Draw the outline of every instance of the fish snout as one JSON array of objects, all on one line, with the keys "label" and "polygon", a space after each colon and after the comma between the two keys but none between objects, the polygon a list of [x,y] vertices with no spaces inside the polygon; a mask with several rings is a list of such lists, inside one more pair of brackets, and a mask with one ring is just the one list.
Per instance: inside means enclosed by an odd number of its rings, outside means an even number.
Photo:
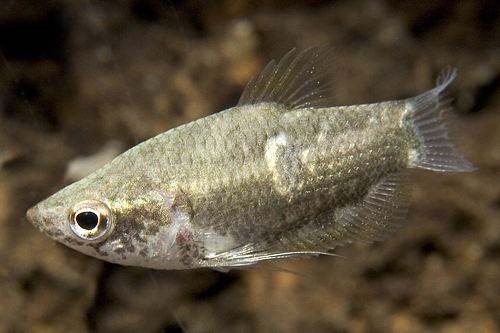
[{"label": "fish snout", "polygon": [[41,231],[43,230],[41,221],[42,222],[40,210],[38,206],[39,205],[37,205],[28,209],[27,213],[26,214],[27,219],[36,227]]}]

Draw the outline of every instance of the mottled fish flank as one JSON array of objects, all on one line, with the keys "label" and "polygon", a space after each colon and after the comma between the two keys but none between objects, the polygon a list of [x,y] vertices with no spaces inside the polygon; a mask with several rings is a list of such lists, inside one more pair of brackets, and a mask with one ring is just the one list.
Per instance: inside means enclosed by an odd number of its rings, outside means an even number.
[{"label": "mottled fish flank", "polygon": [[68,186],[29,210],[27,216],[31,222],[50,237],[86,254],[115,263],[165,269],[184,269],[200,267],[227,268],[253,264],[263,260],[308,257],[324,253],[337,246],[356,241],[369,242],[386,238],[405,218],[411,194],[406,168],[421,168],[444,172],[470,172],[475,168],[457,151],[448,134],[451,99],[445,89],[456,76],[456,69],[449,67],[440,72],[436,87],[414,98],[372,104],[332,107],[330,95],[332,50],[328,47],[312,48],[299,52],[292,49],[278,64],[272,60],[259,76],[248,83],[237,106],[167,131],[132,148],[89,176]]}]

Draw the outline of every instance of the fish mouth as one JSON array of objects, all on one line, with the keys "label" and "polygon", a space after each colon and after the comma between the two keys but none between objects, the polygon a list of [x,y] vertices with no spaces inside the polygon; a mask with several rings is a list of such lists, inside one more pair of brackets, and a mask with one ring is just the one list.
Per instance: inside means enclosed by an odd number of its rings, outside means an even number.
[{"label": "fish mouth", "polygon": [[41,227],[39,222],[39,218],[40,214],[39,215],[39,210],[38,206],[34,206],[30,208],[29,208],[26,214],[27,219],[35,226],[40,230],[41,230]]},{"label": "fish mouth", "polygon": [[48,209],[42,204],[37,204],[29,209],[26,213],[26,217],[37,229],[45,234],[51,238],[57,240],[64,236],[64,232],[63,228],[64,224],[63,216],[64,216],[61,212],[63,211],[62,207],[55,207]]},{"label": "fish mouth", "polygon": [[44,227],[42,222],[43,222],[42,216],[39,208],[38,205],[32,207],[28,209],[26,213],[26,217],[33,225],[35,227],[41,232],[45,233],[48,231]]},{"label": "fish mouth", "polygon": [[40,209],[40,205],[37,205],[27,210],[26,216],[29,221],[40,231],[52,237],[61,234],[61,231],[57,227],[53,225],[54,224],[49,222],[51,216],[47,216],[47,214],[43,214],[42,210]]}]

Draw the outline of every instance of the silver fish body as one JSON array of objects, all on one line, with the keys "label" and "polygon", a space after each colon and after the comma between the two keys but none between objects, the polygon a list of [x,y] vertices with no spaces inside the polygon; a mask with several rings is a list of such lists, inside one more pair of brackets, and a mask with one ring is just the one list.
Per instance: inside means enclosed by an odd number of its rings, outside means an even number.
[{"label": "silver fish body", "polygon": [[414,166],[439,171],[471,171],[474,167],[458,153],[449,138],[446,115],[451,103],[444,90],[457,74],[453,68],[447,68],[440,74],[437,87],[415,98],[372,104],[336,107],[328,107],[327,88],[330,78],[331,50],[324,47],[308,49],[300,53],[292,50],[277,64],[271,62],[259,77],[248,84],[237,106],[170,130],[133,147],[93,174],[63,189],[29,210],[27,216],[37,226],[52,238],[89,255],[115,263],[165,269],[181,269],[201,267],[227,268],[252,264],[263,260],[313,256],[348,242],[382,240],[405,218],[411,190],[405,170]]}]

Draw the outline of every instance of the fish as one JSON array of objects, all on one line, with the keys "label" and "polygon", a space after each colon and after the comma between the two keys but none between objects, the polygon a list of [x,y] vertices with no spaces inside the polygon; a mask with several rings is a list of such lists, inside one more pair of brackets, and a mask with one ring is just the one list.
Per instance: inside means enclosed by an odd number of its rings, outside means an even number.
[{"label": "fish", "polygon": [[457,150],[449,133],[452,125],[452,100],[447,88],[457,75],[457,69],[449,66],[440,72],[435,87],[415,97],[378,103],[333,107],[332,91],[334,50],[329,46],[290,50],[279,62],[271,61],[258,76],[250,80],[236,106],[166,131],[133,147],[90,175],[64,188],[28,210],[27,217],[38,229],[53,239],[83,253],[112,263],[160,269],[188,269],[206,267],[223,270],[257,264],[264,261],[308,258],[331,252],[336,247],[355,242],[371,242],[385,240],[403,223],[409,207],[412,186],[407,169],[418,168],[442,172],[470,172],[476,168]]}]

